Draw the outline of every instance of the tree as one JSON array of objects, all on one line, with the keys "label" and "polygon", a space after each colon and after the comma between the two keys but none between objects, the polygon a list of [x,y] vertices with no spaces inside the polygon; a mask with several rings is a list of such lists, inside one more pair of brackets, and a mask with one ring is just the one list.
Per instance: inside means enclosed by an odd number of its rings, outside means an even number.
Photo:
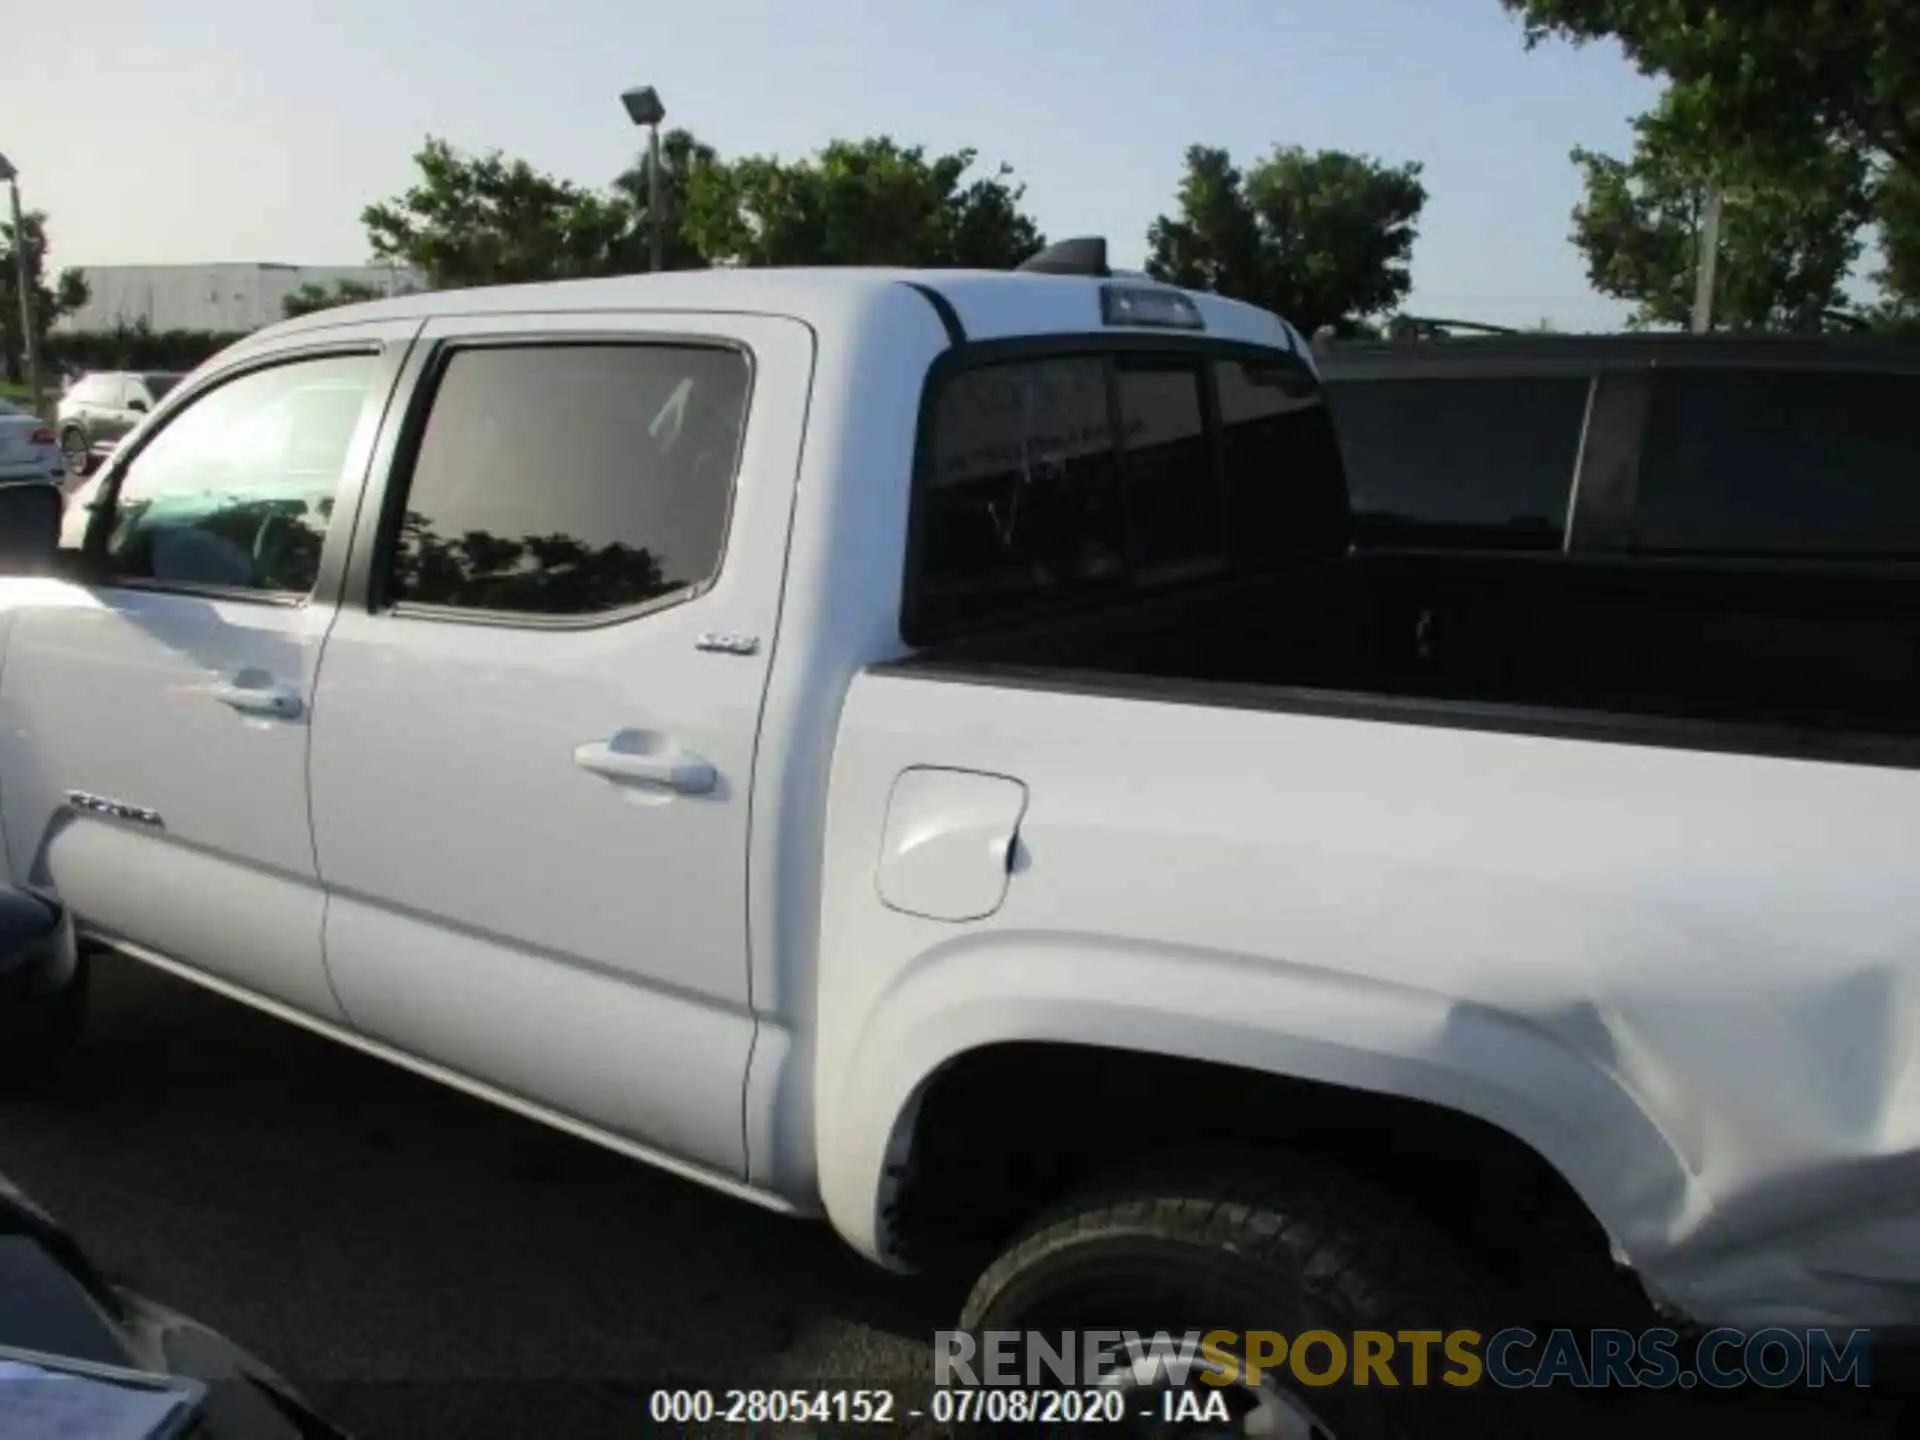
[{"label": "tree", "polygon": [[1215,291],[1275,310],[1309,335],[1328,325],[1341,336],[1358,332],[1367,320],[1390,312],[1412,288],[1408,264],[1426,194],[1418,162],[1392,167],[1365,156],[1281,145],[1242,175],[1224,149],[1196,146],[1189,148],[1175,217],[1161,216],[1150,226],[1148,271],[1158,278]]},{"label": "tree", "polygon": [[1586,258],[1590,282],[1602,293],[1636,302],[1636,325],[1687,325],[1693,311],[1703,218],[1710,188],[1720,185],[1724,195],[1713,312],[1716,324],[1737,329],[1772,329],[1809,333],[1831,328],[1847,303],[1842,284],[1860,253],[1871,197],[1868,161],[1859,149],[1815,130],[1776,129],[1762,146],[1730,146],[1711,133],[1712,118],[1688,104],[1684,92],[1670,92],[1656,110],[1635,120],[1636,148],[1626,161],[1577,148],[1572,157],[1584,174],[1585,197],[1574,213],[1573,239]]},{"label": "tree", "polygon": [[451,603],[517,612],[574,615],[623,608],[670,591],[685,581],[667,578],[660,559],[647,549],[615,542],[599,547],[567,534],[525,535],[516,540],[472,529],[455,538],[441,536],[424,514],[408,510],[403,516],[393,563],[394,594],[426,603]]},{"label": "tree", "polygon": [[1905,314],[1909,323],[1920,321],[1920,171],[1902,171],[1887,177],[1875,197],[1875,213],[1885,265],[1874,277],[1887,296],[1890,309]]},{"label": "tree", "polygon": [[[83,272],[73,268],[62,269],[50,288],[45,282],[47,247],[46,214],[34,210],[22,216],[37,345],[44,354],[48,331],[56,320],[85,306],[90,294]],[[19,240],[11,224],[0,223],[0,347],[4,347],[4,369],[9,380],[17,383],[24,378],[24,339],[21,329],[21,308],[15,247]]]},{"label": "tree", "polygon": [[[705,268],[708,258],[688,236],[684,226],[690,195],[719,164],[716,151],[682,128],[665,132],[661,138],[661,192],[663,219],[663,268],[670,270]],[[639,271],[650,267],[649,170],[650,157],[644,152],[632,167],[614,179],[613,189],[626,203],[632,224],[623,249],[624,268]]]},{"label": "tree", "polygon": [[1920,18],[1911,0],[1582,0],[1500,0],[1523,20],[1528,45],[1556,36],[1579,43],[1604,38],[1616,39],[1643,72],[1668,78],[1702,108],[1713,132],[1758,143],[1811,120],[1822,130],[1890,161],[1899,171],[1920,172]]},{"label": "tree", "polygon": [[[1817,273],[1832,232],[1818,233],[1831,217],[1853,206],[1856,160],[1865,168],[1865,222],[1876,224],[1890,263],[1876,277],[1887,298],[1877,313],[1920,311],[1920,104],[1920,6],[1905,0],[1576,0],[1500,0],[1521,18],[1529,47],[1553,36],[1581,43],[1606,38],[1617,40],[1640,70],[1671,82],[1662,108],[1686,113],[1698,136],[1710,138],[1714,149],[1744,154],[1750,172],[1771,173],[1778,207],[1804,206],[1802,215],[1784,222],[1800,241],[1817,240],[1808,253],[1808,268]],[[1832,192],[1817,194],[1818,173],[1804,163],[1811,151],[1825,152]]]},{"label": "tree", "polygon": [[606,275],[629,268],[633,215],[624,198],[601,196],[534,170],[524,160],[509,160],[497,151],[474,158],[431,136],[414,158],[422,179],[401,196],[367,207],[362,216],[375,256],[404,264],[422,274],[432,289]]},{"label": "tree", "polygon": [[343,305],[363,302],[383,298],[385,292],[375,286],[351,280],[341,280],[331,288],[312,282],[303,285],[285,297],[282,303],[283,314],[289,319]]},{"label": "tree", "polygon": [[977,156],[971,149],[928,158],[922,146],[903,146],[883,135],[861,141],[834,141],[816,156],[788,164],[772,157],[748,157],[695,172],[689,184],[685,225],[688,241],[714,263],[753,265],[900,265],[1009,269],[1042,247],[1036,223],[1019,208],[1025,188],[1013,183],[1007,166],[966,182]]}]

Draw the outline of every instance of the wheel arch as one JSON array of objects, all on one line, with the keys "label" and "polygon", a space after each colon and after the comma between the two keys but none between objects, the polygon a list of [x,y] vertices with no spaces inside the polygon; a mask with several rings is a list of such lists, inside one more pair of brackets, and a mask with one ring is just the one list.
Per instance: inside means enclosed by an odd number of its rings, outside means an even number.
[{"label": "wheel arch", "polygon": [[[1064,1140],[1094,1124],[1126,1142],[1162,1138],[1169,1113],[1195,1094],[1212,1130],[1260,1144],[1295,1143],[1308,1134],[1321,1149],[1336,1131],[1382,1134],[1391,1155],[1456,1167],[1459,1159],[1528,1177],[1528,1191],[1611,1259],[1655,1257],[1704,1199],[1680,1154],[1621,1080],[1556,1037],[1500,1012],[1397,991],[1364,993],[1342,976],[1244,965],[1230,958],[1111,952],[1102,957],[1105,985],[1087,984],[1084,952],[1044,959],[1045,946],[966,956],[963,977],[948,963],[924,964],[889,993],[863,1028],[836,1086],[825,1087],[818,1123],[825,1207],[845,1236],[871,1257],[901,1270],[925,1265],[941,1217],[927,1210],[928,1178],[986,1171],[986,1152],[1013,1152],[1076,1151]],[[1040,1200],[1053,1188],[1029,1166],[1007,1189]],[[1099,1120],[1117,1109],[1141,1118],[1130,1128]],[[1367,1157],[1349,1143],[1346,1163]]]}]

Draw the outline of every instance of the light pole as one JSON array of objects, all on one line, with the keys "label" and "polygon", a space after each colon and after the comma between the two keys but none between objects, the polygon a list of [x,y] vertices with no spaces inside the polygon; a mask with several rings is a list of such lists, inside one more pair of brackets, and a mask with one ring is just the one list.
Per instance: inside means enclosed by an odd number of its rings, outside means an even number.
[{"label": "light pole", "polygon": [[1705,197],[1696,264],[1696,291],[1691,326],[1693,333],[1708,333],[1712,327],[1725,191],[1717,181],[1710,185]]},{"label": "light pole", "polygon": [[635,125],[645,127],[649,130],[648,171],[648,206],[650,237],[650,270],[657,272],[663,268],[663,220],[661,198],[659,126],[665,115],[665,110],[656,90],[649,86],[628,90],[621,95],[623,105]]},{"label": "light pole", "polygon": [[0,175],[10,186],[14,254],[23,330],[23,344],[32,413],[41,415],[41,383],[36,330],[33,318],[33,299],[26,233],[20,196],[17,171],[4,155],[0,155]]}]

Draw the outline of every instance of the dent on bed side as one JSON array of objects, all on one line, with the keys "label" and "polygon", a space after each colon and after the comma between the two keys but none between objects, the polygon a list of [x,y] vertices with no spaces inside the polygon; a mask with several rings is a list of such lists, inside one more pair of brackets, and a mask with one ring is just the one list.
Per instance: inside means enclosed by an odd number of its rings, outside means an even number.
[{"label": "dent on bed side", "polygon": [[[1677,1152],[1620,1080],[1559,1035],[1513,1015],[1347,974],[1254,959],[1085,936],[964,937],[927,953],[886,989],[865,1018],[821,1112],[830,1127],[864,1111],[884,1135],[869,1151],[871,1165],[899,1155],[925,1089],[945,1069],[971,1053],[1009,1042],[1039,1042],[1185,1059],[1433,1104],[1491,1124],[1537,1153],[1565,1179],[1610,1237],[1632,1250],[1663,1245],[1702,1204],[1696,1186]],[[1086,984],[1089,962],[1099,966],[1101,984]]]}]

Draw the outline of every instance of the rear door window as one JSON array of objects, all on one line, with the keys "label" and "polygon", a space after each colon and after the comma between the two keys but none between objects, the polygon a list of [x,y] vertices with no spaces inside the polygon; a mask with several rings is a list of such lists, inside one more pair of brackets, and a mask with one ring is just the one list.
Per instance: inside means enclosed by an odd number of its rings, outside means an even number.
[{"label": "rear door window", "polygon": [[1366,545],[1431,545],[1505,549],[1558,549],[1562,545],[1591,383],[1586,376],[1493,376],[1482,378],[1329,380],[1327,388],[1351,492],[1359,542]]},{"label": "rear door window", "polygon": [[1827,372],[1675,370],[1657,376],[1634,509],[1633,547],[1643,553],[1920,559],[1920,377]]},{"label": "rear door window", "polygon": [[602,616],[692,593],[712,581],[721,563],[748,398],[749,368],[743,353],[717,345],[529,344],[453,350],[438,378],[418,445],[385,577],[387,600],[459,611],[566,618]]}]

